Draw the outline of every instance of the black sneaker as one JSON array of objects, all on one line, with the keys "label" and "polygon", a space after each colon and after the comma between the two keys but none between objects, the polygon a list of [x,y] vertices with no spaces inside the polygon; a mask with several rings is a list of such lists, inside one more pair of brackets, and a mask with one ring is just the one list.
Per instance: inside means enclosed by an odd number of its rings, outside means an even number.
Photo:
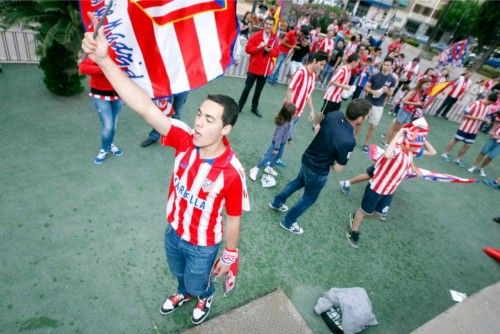
[{"label": "black sneaker", "polygon": [[213,297],[213,294],[212,296],[202,299],[198,299],[198,301],[194,309],[193,308],[192,318],[191,320],[193,324],[199,324],[203,322],[207,317],[210,311]]},{"label": "black sneaker", "polygon": [[147,139],[143,141],[140,145],[142,147],[147,147],[157,142],[155,141],[157,140],[150,139],[152,138],[147,138]]},{"label": "black sneaker", "polygon": [[192,295],[185,295],[178,293],[171,296],[169,296],[160,308],[160,312],[163,314],[169,314],[173,312],[184,304],[192,299]]},{"label": "black sneaker", "polygon": [[252,113],[258,117],[261,118],[263,117],[261,113],[260,113],[258,109],[254,109],[250,111],[252,112]]},{"label": "black sneaker", "polygon": [[350,230],[346,235],[352,247],[357,248],[359,247],[359,239],[360,233],[357,231]]}]

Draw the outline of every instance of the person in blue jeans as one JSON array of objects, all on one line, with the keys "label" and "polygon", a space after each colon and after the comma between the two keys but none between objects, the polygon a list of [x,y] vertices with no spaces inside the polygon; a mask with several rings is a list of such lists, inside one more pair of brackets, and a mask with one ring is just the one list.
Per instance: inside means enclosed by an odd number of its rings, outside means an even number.
[{"label": "person in blue jeans", "polygon": [[278,114],[275,118],[275,123],[276,127],[273,136],[271,144],[255,167],[250,170],[250,179],[254,181],[256,180],[260,168],[264,168],[264,172],[273,176],[277,176],[279,174],[273,168],[278,160],[282,157],[286,144],[290,138],[292,125],[292,118],[297,109],[293,103],[284,103]]},{"label": "person in blue jeans", "polygon": [[113,88],[98,65],[86,57],[79,65],[79,70],[80,74],[89,75],[90,96],[92,97],[94,106],[99,119],[100,127],[100,133],[101,147],[98,153],[94,159],[94,163],[98,165],[102,163],[111,152],[115,156],[120,156],[124,153],[114,143],[114,137],[116,132],[119,115],[122,109],[123,103],[117,93]]},{"label": "person in blue jeans", "polygon": [[[172,118],[176,119],[181,120],[181,111],[187,99],[189,93],[188,91],[180,93],[173,96],[172,100],[172,107],[174,111]],[[147,139],[146,139],[141,143],[141,147],[147,147],[157,142],[160,138],[160,134],[154,129],[152,129],[149,134]]]},{"label": "person in blue jeans", "polygon": [[[354,134],[354,129],[363,123],[371,108],[370,102],[364,99],[355,99],[348,105],[345,116],[341,111],[326,114],[321,122],[319,131],[302,156],[302,164],[297,177],[288,183],[285,187],[269,204],[269,208],[288,213],[280,224],[280,226],[292,233],[298,235],[303,233],[303,229],[298,225],[297,220],[310,206],[314,204],[321,191],[326,183],[330,169],[340,172],[348,162],[349,157],[356,145]],[[296,203],[289,210],[285,203],[289,196],[304,187],[304,193]]]}]

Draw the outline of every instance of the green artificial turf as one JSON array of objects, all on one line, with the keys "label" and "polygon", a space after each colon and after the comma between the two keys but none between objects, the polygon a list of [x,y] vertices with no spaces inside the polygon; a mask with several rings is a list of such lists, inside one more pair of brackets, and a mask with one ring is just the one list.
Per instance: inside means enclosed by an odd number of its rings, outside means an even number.
[{"label": "green artificial turf", "polygon": [[[125,152],[123,157],[111,157],[98,167],[92,161],[99,148],[98,123],[90,98],[85,94],[68,98],[54,96],[43,87],[41,71],[30,65],[5,65],[0,77],[0,209],[0,332],[9,333],[18,331],[96,333],[172,333],[189,327],[192,304],[169,316],[161,316],[158,308],[167,295],[175,291],[176,283],[168,271],[163,250],[164,216],[167,188],[172,166],[172,151],[156,145],[146,148],[138,146],[149,131],[149,126],[126,106],[121,116],[115,142]],[[313,310],[317,298],[331,287],[364,287],[370,296],[379,325],[368,329],[365,333],[406,333],[416,328],[454,304],[449,295],[449,288],[471,294],[497,281],[500,273],[498,264],[481,251],[484,246],[500,246],[500,226],[491,219],[499,214],[499,192],[481,184],[448,184],[418,180],[406,181],[398,188],[387,223],[368,221],[363,224],[360,248],[356,250],[349,245],[345,236],[348,214],[359,206],[365,185],[354,186],[352,196],[341,195],[337,181],[362,173],[370,163],[358,148],[341,174],[332,173],[316,204],[301,217],[298,223],[306,230],[303,236],[292,235],[278,226],[282,215],[268,209],[267,203],[298,171],[301,155],[313,136],[306,111],[298,126],[294,142],[285,149],[284,159],[289,166],[280,170],[277,188],[263,189],[258,182],[248,181],[252,210],[243,216],[240,246],[242,261],[235,291],[224,298],[219,284],[210,317],[214,317],[278,287],[282,287],[315,333],[327,333],[327,328]],[[274,127],[273,119],[284,97],[285,86],[264,87],[260,108],[265,118],[258,119],[248,111],[251,97],[229,138],[247,171],[255,164],[269,144]],[[190,94],[183,111],[183,120],[192,125],[195,110],[208,93],[225,93],[237,99],[245,82],[238,78],[221,78]],[[457,128],[457,124],[432,118],[430,140],[440,152]],[[465,177],[472,176],[465,170],[436,156],[419,159],[416,165]],[[487,138],[482,133],[465,158],[466,166],[470,164]],[[493,177],[500,176],[500,168],[497,159],[485,171]],[[322,91],[313,93],[316,110],[321,109]],[[389,126],[390,119],[385,113],[380,129]],[[292,205],[298,197],[296,193],[287,203]]]}]

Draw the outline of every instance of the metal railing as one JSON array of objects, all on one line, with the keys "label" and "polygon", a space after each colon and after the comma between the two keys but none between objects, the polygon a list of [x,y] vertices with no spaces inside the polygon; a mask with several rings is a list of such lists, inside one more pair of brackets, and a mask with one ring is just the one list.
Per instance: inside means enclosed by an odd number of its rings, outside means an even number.
[{"label": "metal railing", "polygon": [[32,31],[10,30],[5,31],[0,31],[0,62],[7,63],[30,63],[37,64],[40,60],[36,52],[38,42],[36,39],[36,33]]},{"label": "metal railing", "polygon": [[[36,39],[35,32],[31,31],[11,30],[0,31],[0,62],[7,63],[39,63],[39,57],[36,52],[38,43]],[[236,63],[230,66],[226,70],[225,75],[234,77],[245,78],[247,73],[249,55],[245,53],[239,56],[235,56]],[[448,119],[455,122],[460,122],[463,117],[463,110],[466,104],[459,100],[451,109],[448,114]],[[288,84],[289,80],[289,62],[287,61],[282,65],[278,78],[278,82],[282,84]],[[434,115],[436,111],[444,100],[444,95],[436,98],[434,102],[424,111],[429,115]],[[317,81],[316,89],[322,90],[326,90],[326,85]],[[463,100],[466,101],[471,101],[470,97]]]}]

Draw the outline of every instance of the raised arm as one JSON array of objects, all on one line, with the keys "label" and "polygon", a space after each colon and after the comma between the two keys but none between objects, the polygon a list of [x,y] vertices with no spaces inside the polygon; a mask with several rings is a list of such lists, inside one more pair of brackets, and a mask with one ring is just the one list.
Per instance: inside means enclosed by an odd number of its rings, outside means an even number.
[{"label": "raised arm", "polygon": [[[91,60],[99,66],[106,77],[120,97],[124,100],[126,104],[142,117],[156,130],[162,135],[166,135],[169,131],[171,126],[170,119],[164,116],[151,100],[146,93],[121,71],[119,67],[114,63],[108,55],[108,44],[105,37],[103,28],[99,28],[97,40],[93,40],[93,33],[86,33],[82,43],[82,48]],[[95,27],[98,23],[95,17],[91,12],[89,15]]]}]

